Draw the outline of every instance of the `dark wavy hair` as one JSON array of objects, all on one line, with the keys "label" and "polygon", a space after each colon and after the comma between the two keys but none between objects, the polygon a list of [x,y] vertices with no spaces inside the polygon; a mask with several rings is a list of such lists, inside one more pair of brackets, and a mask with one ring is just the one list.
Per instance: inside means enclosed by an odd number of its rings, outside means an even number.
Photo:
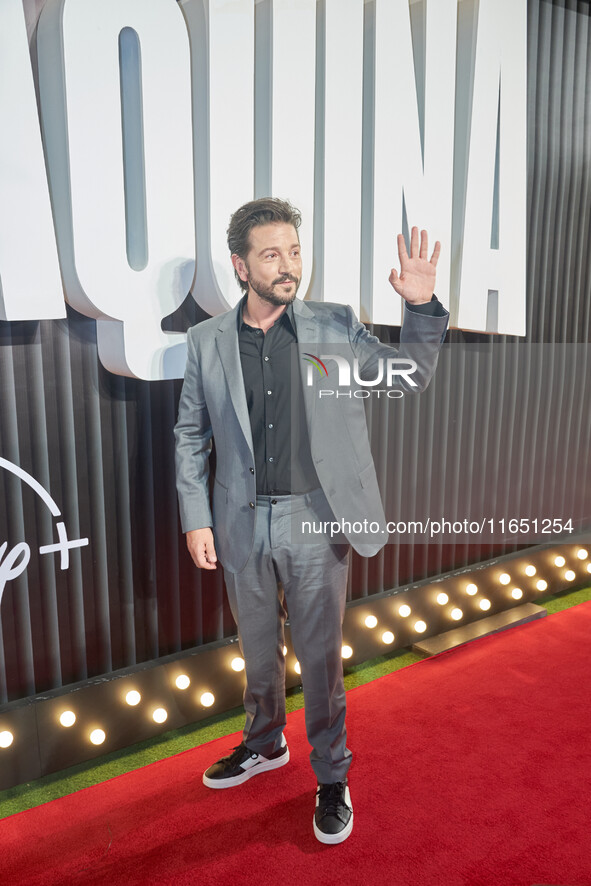
[{"label": "dark wavy hair", "polygon": [[[227,231],[227,239],[230,255],[235,254],[245,260],[251,246],[249,238],[250,232],[254,227],[275,223],[284,223],[292,225],[297,231],[301,224],[301,213],[289,201],[268,197],[247,202],[232,214]],[[235,269],[235,276],[243,292],[248,292],[248,283],[241,280]]]}]

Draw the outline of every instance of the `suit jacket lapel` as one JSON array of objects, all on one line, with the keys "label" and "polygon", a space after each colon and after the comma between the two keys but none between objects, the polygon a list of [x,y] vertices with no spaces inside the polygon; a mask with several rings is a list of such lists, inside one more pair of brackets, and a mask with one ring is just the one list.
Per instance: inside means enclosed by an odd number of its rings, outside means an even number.
[{"label": "suit jacket lapel", "polygon": [[310,442],[312,438],[316,402],[315,387],[309,387],[307,383],[309,363],[304,357],[321,341],[321,325],[314,314],[303,300],[295,299],[293,303],[293,314],[296,328],[297,340],[298,360],[301,382],[301,386]]},{"label": "suit jacket lapel", "polygon": [[236,307],[220,316],[216,338],[216,342],[226,381],[227,386],[234,409],[245,438],[252,454],[254,463],[254,450],[248,408],[246,400],[240,356],[237,326],[240,307],[240,301]]}]

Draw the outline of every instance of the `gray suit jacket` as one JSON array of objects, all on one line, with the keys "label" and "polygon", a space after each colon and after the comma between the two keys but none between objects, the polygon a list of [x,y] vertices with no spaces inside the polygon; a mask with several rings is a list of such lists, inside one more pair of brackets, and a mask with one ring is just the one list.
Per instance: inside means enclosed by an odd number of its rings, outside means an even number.
[{"label": "gray suit jacket", "polygon": [[[188,357],[176,428],[176,473],[183,532],[208,526],[213,527],[217,555],[226,569],[238,573],[244,566],[252,549],[255,520],[256,484],[252,436],[241,367],[238,336],[238,307],[193,326],[188,332]],[[363,400],[354,396],[324,396],[319,399],[319,386],[325,390],[338,390],[337,361],[330,360],[328,377],[319,375],[310,388],[309,362],[301,358],[299,362],[312,456],[321,486],[336,520],[345,520],[344,534],[356,550],[366,557],[376,554],[387,540],[384,512],[369,444]],[[412,359],[418,366],[411,376],[417,387],[412,387],[402,375],[399,386],[408,393],[424,390],[434,372],[449,316],[437,317],[416,312],[405,306],[400,349],[385,345],[367,331],[348,305],[294,300],[293,307],[299,353],[318,355],[333,351],[353,363],[355,357],[364,379],[375,378],[380,361],[393,357]],[[212,508],[208,492],[209,458],[212,436],[215,440],[217,461]],[[381,527],[370,534],[345,525],[365,520]]]}]

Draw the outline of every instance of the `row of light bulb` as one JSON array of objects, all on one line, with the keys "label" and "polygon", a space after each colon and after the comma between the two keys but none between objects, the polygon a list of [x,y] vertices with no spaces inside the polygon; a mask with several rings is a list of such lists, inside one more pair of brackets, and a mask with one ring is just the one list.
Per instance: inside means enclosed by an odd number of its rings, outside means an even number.
[{"label": "row of light bulb", "polygon": [[[390,645],[395,641],[395,636],[392,631],[387,630],[382,633],[381,638],[382,642],[386,645]],[[412,613],[411,607],[406,604],[402,604],[398,609],[398,615],[403,618],[409,618]],[[420,634],[425,632],[428,626],[424,620],[418,619],[413,625],[414,631]],[[464,614],[460,608],[455,607],[450,610],[449,615],[452,620],[460,621]],[[373,629],[377,627],[378,623],[378,619],[373,615],[368,615],[364,621],[366,627]],[[436,598],[437,603],[442,606],[446,605],[449,601],[448,595],[441,591]],[[488,611],[491,607],[491,601],[483,597],[479,604],[482,611]],[[469,585],[466,589],[467,593],[474,594],[477,592],[477,585]]]},{"label": "row of light bulb", "polygon": [[[75,725],[77,719],[74,711],[66,710],[61,713],[59,720],[62,727],[69,728]],[[102,745],[106,739],[106,732],[99,727],[91,731],[88,736],[89,741],[95,745]],[[157,707],[152,712],[152,719],[159,724],[166,722],[169,712],[163,707]],[[141,701],[141,694],[136,690],[129,690],[124,698],[128,705],[133,707],[138,705]],[[215,697],[212,692],[206,691],[201,694],[199,701],[203,707],[211,707],[215,702]],[[7,748],[12,744],[14,737],[9,731],[0,732],[0,748]],[[191,681],[187,675],[183,674],[177,677],[175,681],[177,688],[183,690],[189,688]],[[239,671],[244,668],[244,660],[238,657],[231,662],[232,669]]]},{"label": "row of light bulb", "polygon": [[[60,715],[59,722],[63,727],[69,728],[75,724],[77,715],[72,711],[65,711]],[[132,708],[140,704],[142,696],[138,690],[130,690],[126,693],[125,702]],[[152,712],[152,718],[156,724],[163,724],[168,718],[168,711],[163,707],[156,707]],[[90,731],[89,740],[96,745],[102,744],[106,739],[106,733],[101,728]],[[210,691],[204,691],[198,699],[202,706],[207,708],[213,706],[216,697]],[[180,674],[175,681],[176,687],[181,690],[187,689],[192,682],[187,674]],[[244,666],[243,659],[233,659],[232,666],[234,670],[241,670]]]},{"label": "row of light bulb", "polygon": [[[68,709],[60,715],[59,722],[65,728],[71,728],[76,722],[76,714]],[[89,741],[97,746],[106,741],[106,732],[98,727],[89,733]],[[13,744],[14,736],[9,730],[0,731],[0,748],[8,748]],[[159,724],[166,722],[169,713],[162,707],[156,707],[152,713],[152,719]],[[203,707],[211,707],[216,702],[213,693],[206,691],[201,694],[199,701]],[[136,690],[129,690],[125,699],[128,705],[137,706],[141,700],[141,694]],[[176,677],[175,684],[180,691],[187,689],[191,682],[187,675],[183,674]],[[237,655],[230,662],[231,667],[236,673],[244,670],[244,660]],[[387,630],[381,634],[381,641],[386,645],[391,645],[395,639],[394,632]],[[454,606],[449,612],[450,619],[460,621],[464,615],[463,610]],[[408,618],[413,613],[409,605],[403,603],[398,610],[398,615],[403,618]],[[365,626],[374,630],[378,625],[378,619],[373,615],[368,615],[365,619]],[[427,629],[427,624],[419,618],[414,624],[414,630],[418,633],[424,633]],[[584,561],[589,560],[589,551],[580,547],[576,552],[577,560]],[[512,580],[509,573],[500,573],[498,580],[501,585],[508,586]],[[440,592],[435,599],[443,607],[449,603],[449,596],[444,592]],[[343,645],[341,654],[343,659],[352,658],[353,650],[350,645]],[[464,590],[470,596],[476,595],[479,587],[474,583],[468,583]],[[574,569],[567,569],[563,574],[564,580],[571,582],[577,577]],[[524,569],[525,574],[532,579],[537,573],[536,566],[529,564]],[[566,564],[565,556],[557,555],[554,559],[554,565],[558,568],[563,568]],[[479,602],[480,609],[487,612],[491,607],[491,601],[483,597]],[[512,587],[511,596],[516,600],[523,598],[523,591],[518,587]],[[535,588],[540,591],[545,591],[548,586],[547,580],[539,578]],[[295,672],[301,676],[301,664],[296,660],[294,667]],[[586,571],[591,575],[591,560],[586,566]],[[283,654],[287,655],[287,647],[283,646]]]},{"label": "row of light bulb", "polygon": [[[455,621],[460,621],[464,615],[463,610],[458,607],[453,607],[449,612],[450,618]],[[381,640],[386,645],[390,645],[395,641],[395,636],[392,631],[387,630],[382,633]],[[403,618],[407,618],[413,613],[409,605],[403,603],[398,609],[398,615]],[[378,624],[378,619],[373,615],[368,615],[364,622],[367,628],[374,629]],[[449,595],[441,591],[436,598],[436,602],[443,607],[449,603]],[[464,589],[467,595],[472,596],[478,594],[478,586],[474,583],[468,583]],[[424,633],[428,627],[423,620],[417,620],[413,626],[416,633]],[[482,597],[478,605],[482,611],[488,611],[491,607],[491,600]],[[522,589],[514,586],[511,590],[511,597],[516,600],[522,599],[523,593]],[[582,561],[587,560],[590,552],[583,548],[579,548],[576,553],[577,558]],[[499,583],[505,586],[511,584],[511,576],[507,573],[502,573],[499,577]],[[528,564],[523,572],[529,577],[533,577],[538,572],[533,564]],[[536,589],[541,592],[548,588],[548,581],[539,578],[536,584]],[[563,567],[567,562],[561,554],[554,558],[554,565],[559,568]],[[576,574],[574,570],[568,568],[563,576],[566,581],[574,581]],[[591,561],[586,566],[587,572],[591,573]]]}]

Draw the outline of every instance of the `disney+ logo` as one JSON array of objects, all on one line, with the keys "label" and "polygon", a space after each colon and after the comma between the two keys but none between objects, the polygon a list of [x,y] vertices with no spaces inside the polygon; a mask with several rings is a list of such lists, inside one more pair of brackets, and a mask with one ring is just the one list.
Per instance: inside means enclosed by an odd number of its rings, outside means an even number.
[{"label": "disney+ logo", "polygon": [[[17,578],[27,569],[31,555],[31,549],[28,543],[21,541],[8,551],[8,541],[0,544],[0,604],[6,583]],[[89,544],[89,538],[69,539],[64,522],[60,520],[56,524],[57,535],[58,539],[56,543],[40,546],[39,554],[44,555],[56,553],[60,553],[60,565],[62,570],[68,569],[70,564],[69,553],[71,549],[85,546]],[[35,491],[50,511],[54,518],[61,518],[61,512],[53,499],[37,480],[13,463],[0,457],[0,467],[10,472]]]}]

